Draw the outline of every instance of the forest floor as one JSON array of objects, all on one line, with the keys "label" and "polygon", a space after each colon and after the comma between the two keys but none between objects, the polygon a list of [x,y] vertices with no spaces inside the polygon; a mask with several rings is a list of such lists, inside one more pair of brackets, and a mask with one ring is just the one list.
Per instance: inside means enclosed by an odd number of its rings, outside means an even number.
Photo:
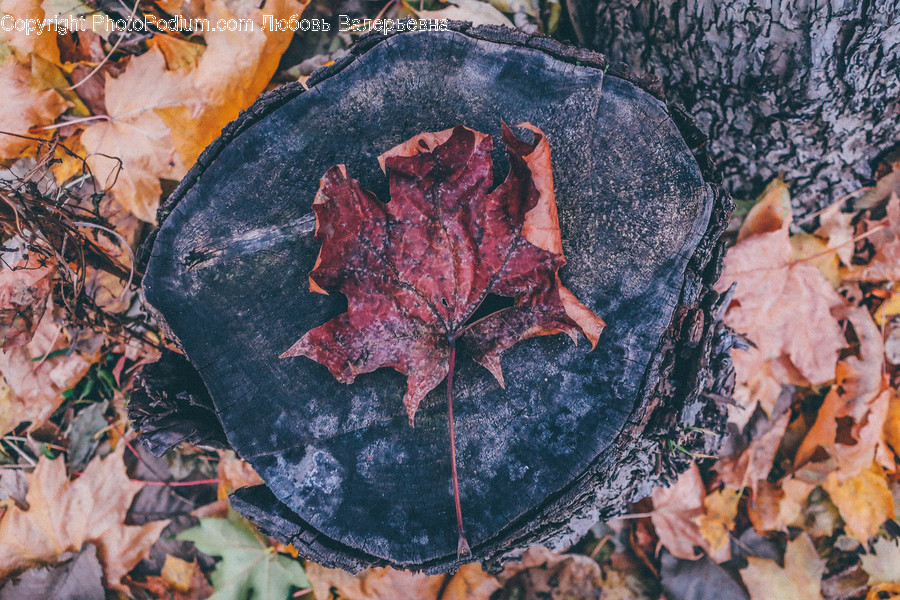
[{"label": "forest floor", "polygon": [[[308,18],[447,18],[520,27],[566,39],[572,34],[559,3],[547,0],[455,0],[450,6],[430,0],[415,7],[400,0],[362,5],[354,0],[304,5],[292,0],[269,0],[261,5],[206,0],[199,9],[186,0],[158,0],[140,5],[102,1],[89,7],[78,0],[13,0],[2,7],[16,19],[87,15],[93,27],[76,33],[0,31],[0,80],[6,101],[0,108],[0,234],[3,244],[0,289],[0,600],[97,598],[244,599],[318,598],[396,600],[562,598],[735,600],[900,598],[900,524],[895,520],[900,491],[900,163],[883,163],[877,181],[799,221],[793,218],[788,183],[775,179],[758,199],[738,202],[718,291],[734,293],[725,321],[741,340],[733,353],[737,390],[728,403],[729,427],[718,456],[698,456],[672,486],[627,507],[624,516],[595,526],[583,540],[561,553],[535,547],[497,576],[468,564],[456,574],[433,576],[375,568],[356,576],[303,561],[294,549],[267,538],[227,508],[230,491],[260,481],[250,467],[229,451],[211,451],[183,444],[160,460],[140,446],[125,414],[135,372],[169,346],[141,304],[134,252],[153,226],[157,207],[220,130],[265,91],[299,79],[345,54],[360,32],[262,30],[263,18]],[[108,31],[107,22],[133,14],[253,20],[254,32]]]}]

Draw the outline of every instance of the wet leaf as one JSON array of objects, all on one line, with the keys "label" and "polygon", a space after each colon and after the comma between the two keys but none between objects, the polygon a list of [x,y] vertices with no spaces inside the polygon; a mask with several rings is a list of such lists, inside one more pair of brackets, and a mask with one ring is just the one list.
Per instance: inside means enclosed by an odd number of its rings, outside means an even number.
[{"label": "wet leaf", "polygon": [[[526,123],[536,138],[533,144],[520,141],[504,124],[503,137],[509,150],[511,169],[505,182],[490,192],[493,181],[491,161],[492,137],[461,127],[434,134],[423,134],[395,148],[380,159],[390,175],[391,201],[385,205],[350,178],[342,164],[326,172],[313,205],[317,217],[316,238],[323,246],[309,279],[312,292],[339,291],[348,298],[348,311],[310,331],[281,356],[306,356],[328,367],[337,380],[350,384],[357,375],[388,366],[407,376],[405,403],[411,424],[420,401],[448,375],[454,341],[461,340],[474,358],[503,383],[500,354],[519,341],[541,335],[583,332],[594,346],[604,323],[561,285],[557,271],[565,264],[553,192],[549,145],[540,130]],[[513,305],[468,323],[489,294],[512,298]]]}]

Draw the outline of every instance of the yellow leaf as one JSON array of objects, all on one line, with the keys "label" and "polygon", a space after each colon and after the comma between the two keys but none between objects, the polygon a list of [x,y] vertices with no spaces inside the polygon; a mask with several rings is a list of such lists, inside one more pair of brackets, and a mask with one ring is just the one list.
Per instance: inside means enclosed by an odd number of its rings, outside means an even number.
[{"label": "yellow leaf", "polygon": [[148,40],[148,45],[158,47],[165,59],[168,69],[174,71],[195,66],[197,62],[206,49],[206,45],[179,39],[169,35],[159,34]]},{"label": "yellow leaf", "polygon": [[167,554],[161,572],[161,577],[164,583],[170,588],[179,592],[185,593],[190,590],[194,574],[196,563],[183,560],[175,556]]},{"label": "yellow leaf", "polygon": [[734,527],[734,522],[737,515],[738,505],[741,495],[741,491],[726,488],[708,494],[704,500],[705,513],[695,519],[702,535],[707,542],[712,553],[720,552],[729,542],[730,532]]},{"label": "yellow leaf", "polygon": [[900,583],[883,583],[872,586],[869,590],[866,597],[866,600],[900,600]]},{"label": "yellow leaf", "polygon": [[790,236],[791,245],[794,253],[795,261],[803,261],[815,266],[836,289],[841,284],[840,261],[837,253],[831,250],[825,241],[813,235],[805,233],[798,233]]},{"label": "yellow leaf", "polygon": [[92,460],[78,479],[70,482],[66,474],[64,461],[61,457],[52,461],[42,457],[33,473],[29,477],[29,487],[27,495],[28,511],[13,506],[0,521],[0,579],[30,567],[54,562],[62,552],[79,550],[85,541],[96,545],[107,583],[111,588],[124,591],[129,589],[119,582],[146,554],[158,538],[167,521],[152,522],[139,527],[124,525],[125,516],[133,498],[143,485],[128,480],[120,450],[103,460],[98,457]]},{"label": "yellow leaf", "polygon": [[433,19],[437,20],[444,19],[469,21],[476,25],[499,25],[514,28],[515,26],[503,13],[489,3],[476,0],[449,0],[450,6],[439,10],[431,11],[426,10],[416,11],[418,17],[424,19]]},{"label": "yellow leaf", "polygon": [[825,571],[825,560],[820,558],[808,536],[804,533],[787,545],[784,557],[784,567],[780,567],[775,561],[754,557],[747,557],[748,566],[740,571],[741,577],[749,592],[751,600],[821,600],[821,578]]},{"label": "yellow leaf", "polygon": [[249,4],[229,6],[222,0],[209,0],[206,5],[208,17],[214,22],[220,19],[251,19],[256,26],[250,31],[211,31],[205,34],[206,48],[192,73],[195,95],[200,101],[199,109],[175,106],[158,112],[170,129],[172,137],[179,154],[187,165],[193,164],[204,149],[218,137],[223,127],[236,118],[241,110],[248,108],[265,88],[277,68],[280,58],[290,41],[292,34],[289,30],[280,32],[261,27],[264,15],[272,15],[276,18],[284,19],[300,13],[306,5],[292,0],[267,1],[260,10]]},{"label": "yellow leaf", "polygon": [[[30,54],[34,54],[52,63],[59,64],[60,59],[55,30],[45,27],[39,31],[33,30],[29,31],[14,27],[12,31],[7,31],[5,27],[0,27],[0,44],[8,45],[24,58]],[[45,12],[38,0],[0,0],[0,14],[10,15],[13,19],[27,21],[33,24],[44,22]]]},{"label": "yellow leaf", "polygon": [[[49,137],[49,134],[37,135],[29,132],[32,127],[38,127],[52,124],[68,108],[68,104],[62,96],[54,90],[42,89],[34,81],[30,67],[19,64],[11,54],[0,65],[0,87],[4,94],[4,101],[0,109],[0,131],[31,137]],[[34,149],[36,142],[29,140],[0,133],[0,158],[18,158],[27,150]]]},{"label": "yellow leaf", "polygon": [[846,525],[848,533],[863,544],[876,534],[885,521],[894,517],[894,502],[885,476],[881,468],[873,464],[872,467],[846,479],[841,479],[838,472],[831,472],[824,482],[823,487],[839,510],[840,515]]}]

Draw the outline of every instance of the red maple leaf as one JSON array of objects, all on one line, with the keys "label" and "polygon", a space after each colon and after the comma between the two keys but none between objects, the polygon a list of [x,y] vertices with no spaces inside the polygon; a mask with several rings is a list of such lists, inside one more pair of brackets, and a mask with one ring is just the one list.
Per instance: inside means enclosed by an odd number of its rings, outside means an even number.
[{"label": "red maple leaf", "polygon": [[[327,170],[313,204],[317,220],[315,239],[323,245],[309,278],[312,292],[340,291],[348,299],[348,311],[311,330],[281,356],[306,356],[326,366],[340,382],[351,383],[358,374],[389,366],[408,377],[404,401],[411,424],[420,401],[447,376],[452,443],[452,372],[457,340],[462,340],[477,361],[493,373],[502,387],[501,353],[519,341],[539,335],[567,333],[575,340],[579,330],[595,345],[604,323],[559,282],[558,270],[565,264],[554,196],[549,144],[541,131],[529,123],[521,125],[534,133],[532,144],[519,140],[504,123],[501,131],[509,153],[510,171],[505,181],[492,191],[492,137],[461,126],[436,133],[423,133],[383,154],[378,160],[389,175],[391,202],[383,203],[348,175],[343,164]],[[513,305],[472,322],[471,318],[489,294],[512,298]],[[455,447],[450,443],[456,492]],[[461,549],[464,542],[458,504]]]}]

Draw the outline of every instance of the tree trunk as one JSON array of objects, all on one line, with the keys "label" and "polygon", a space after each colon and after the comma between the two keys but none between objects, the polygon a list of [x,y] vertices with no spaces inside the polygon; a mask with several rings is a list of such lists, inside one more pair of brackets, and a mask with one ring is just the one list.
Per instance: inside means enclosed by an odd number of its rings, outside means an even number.
[{"label": "tree trunk", "polygon": [[668,99],[683,104],[710,136],[711,154],[723,169],[726,189],[738,197],[754,197],[769,180],[781,172],[792,186],[797,205],[807,210],[826,204],[862,186],[872,175],[872,161],[900,140],[900,4],[895,0],[843,0],[735,2],[701,0],[568,0],[568,7],[581,42],[641,72],[649,72],[661,78]]},{"label": "tree trunk", "polygon": [[[441,572],[458,565],[444,388],[438,386],[421,405],[412,429],[401,401],[406,381],[390,368],[359,376],[352,385],[342,384],[312,360],[277,358],[303,334],[346,309],[343,297],[310,293],[308,275],[318,255],[311,204],[324,171],[338,162],[382,199],[387,199],[386,183],[375,157],[415,134],[463,125],[498,136],[501,123],[532,122],[545,132],[552,151],[555,187],[567,264],[561,272],[562,283],[608,324],[595,351],[559,336],[533,337],[504,353],[505,390],[460,347],[454,386],[458,457],[463,515],[474,557],[496,567],[504,557],[532,543],[564,544],[583,534],[595,520],[624,511],[628,500],[648,493],[654,482],[668,480],[689,458],[680,450],[708,452],[717,441],[688,427],[720,428],[723,415],[713,400],[730,386],[729,339],[718,318],[718,295],[709,288],[719,274],[720,238],[731,204],[719,191],[704,154],[702,137],[680,111],[671,113],[642,82],[609,67],[602,56],[508,29],[456,26],[450,31],[367,36],[348,57],[312,76],[308,92],[298,85],[285,87],[264,98],[222,133],[162,208],[143,283],[146,297],[204,382],[229,444],[260,473],[267,485],[237,492],[232,504],[275,537],[288,541],[319,562],[352,570],[382,564]],[[151,386],[170,379],[177,389],[138,394],[130,407],[146,437],[156,441],[157,452],[184,435],[195,441],[209,403],[191,382],[159,367],[143,379]],[[501,181],[509,167],[502,144],[494,144],[495,180]],[[181,401],[191,410],[189,427],[175,427],[171,407]]]}]

